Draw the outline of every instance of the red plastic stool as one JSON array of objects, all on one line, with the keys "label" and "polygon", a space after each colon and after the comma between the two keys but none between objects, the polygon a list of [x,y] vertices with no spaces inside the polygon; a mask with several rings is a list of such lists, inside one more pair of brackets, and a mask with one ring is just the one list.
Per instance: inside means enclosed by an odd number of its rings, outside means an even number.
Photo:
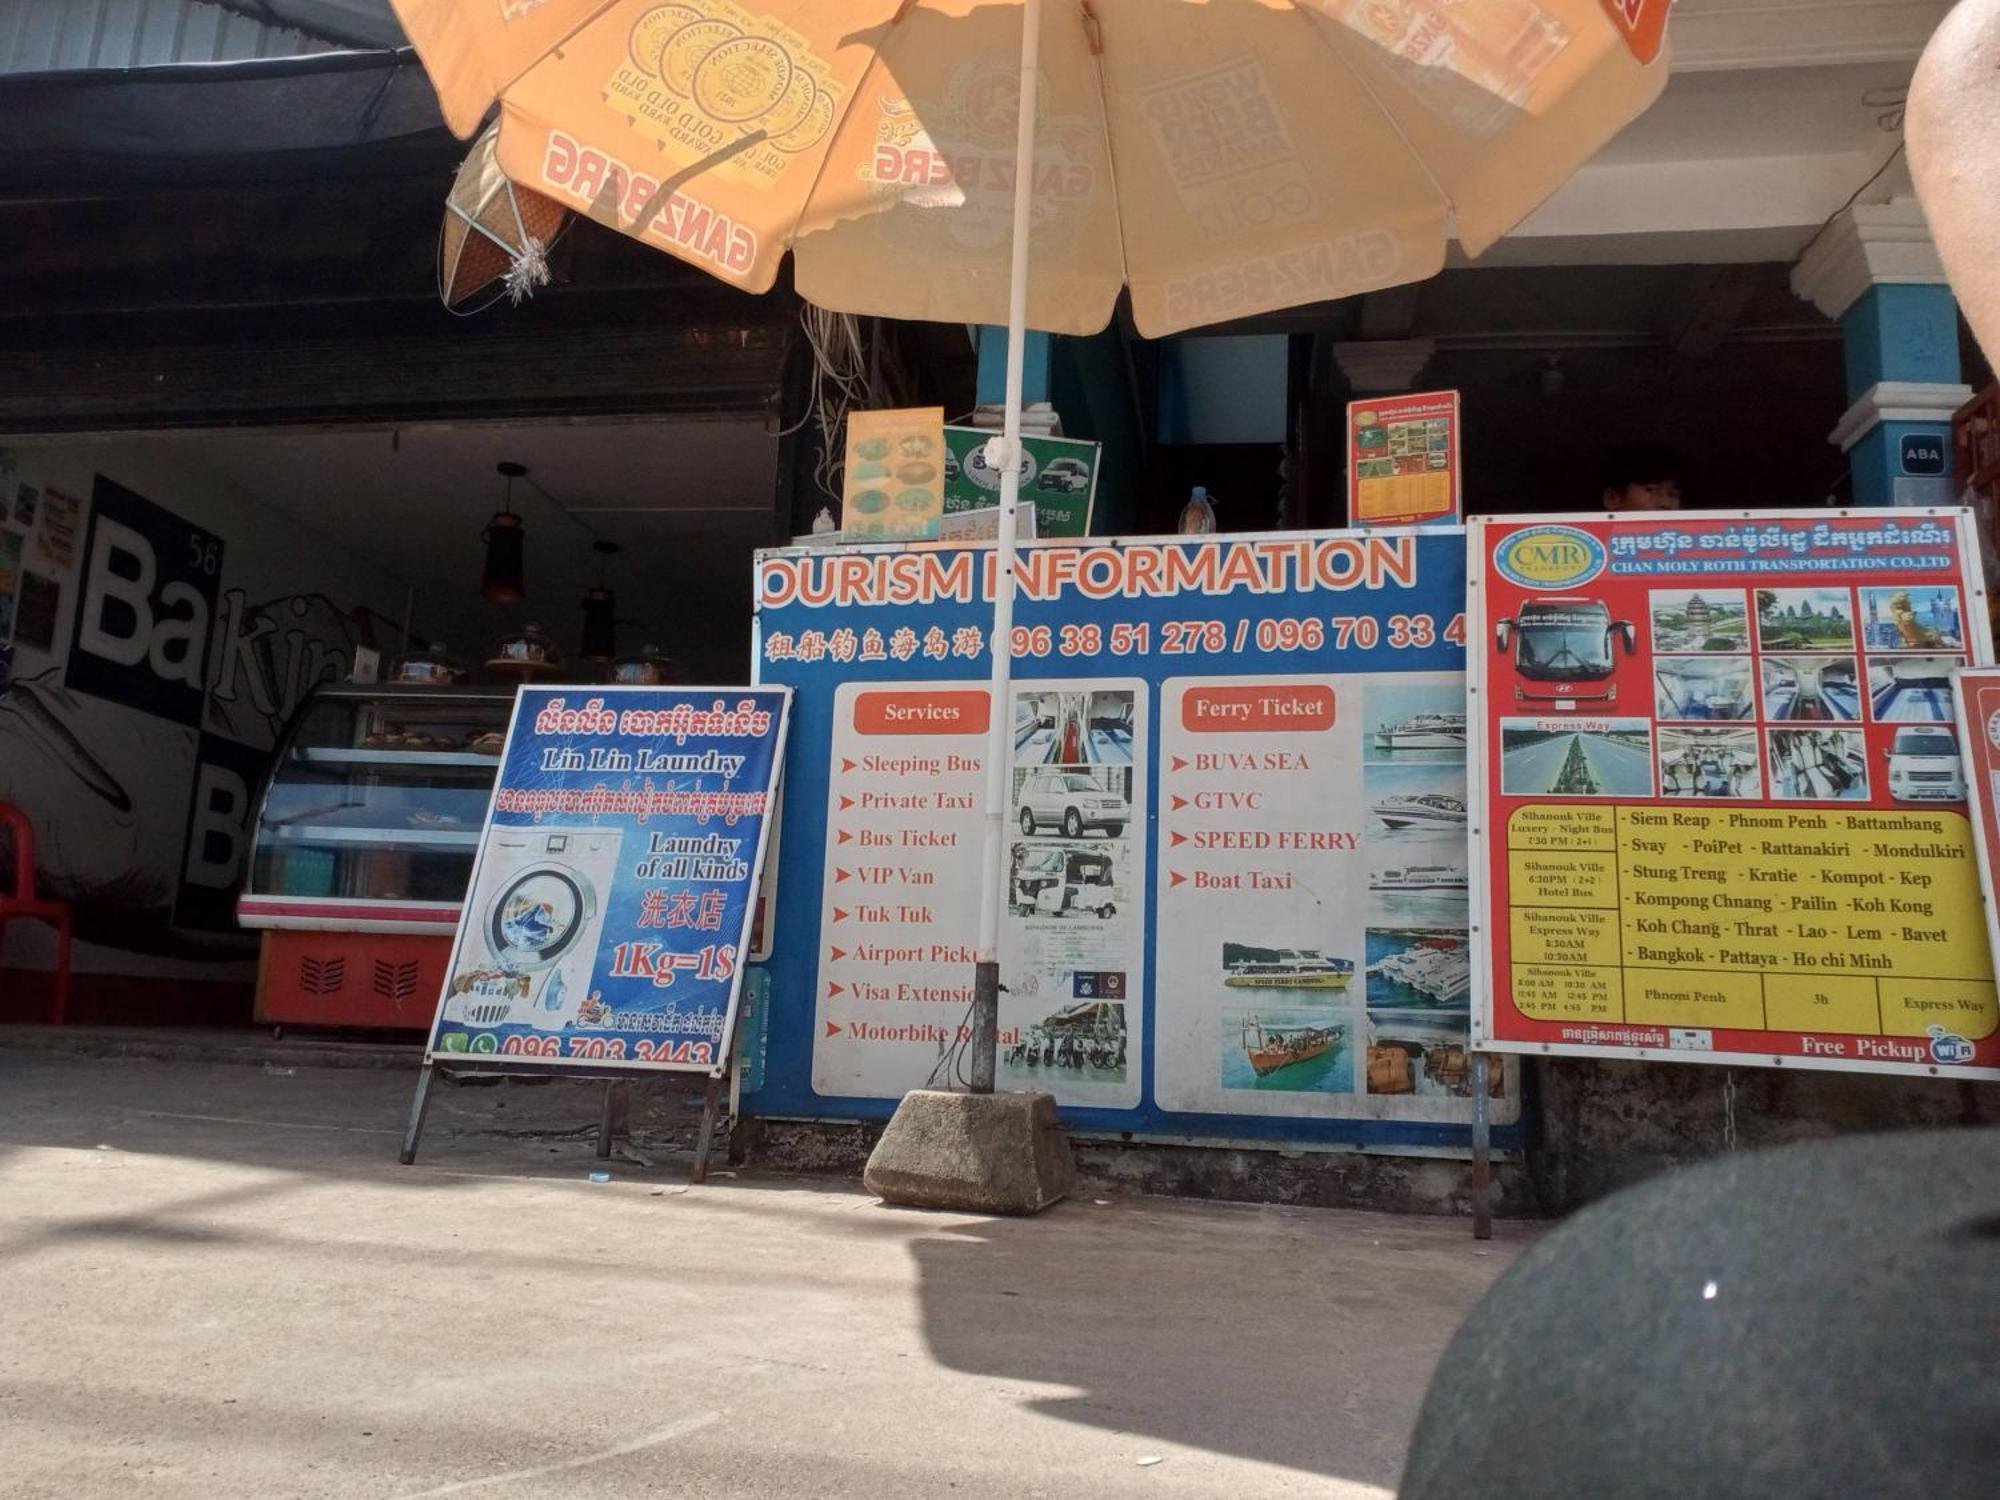
[{"label": "red plastic stool", "polygon": [[70,992],[72,931],[69,907],[64,901],[37,898],[35,873],[36,867],[34,830],[25,812],[11,803],[0,801],[0,825],[13,852],[14,875],[11,894],[0,893],[0,932],[9,920],[23,918],[47,922],[57,930],[58,946],[53,1024],[62,1025],[64,1020]]}]

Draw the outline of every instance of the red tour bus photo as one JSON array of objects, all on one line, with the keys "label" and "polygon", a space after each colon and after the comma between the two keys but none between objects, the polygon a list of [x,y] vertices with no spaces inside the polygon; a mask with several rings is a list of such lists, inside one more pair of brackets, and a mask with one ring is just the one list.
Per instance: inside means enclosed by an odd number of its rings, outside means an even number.
[{"label": "red tour bus photo", "polygon": [[[1512,651],[1516,680],[1515,703],[1568,709],[1580,702],[1605,703],[1616,701],[1616,684],[1607,682],[1618,666],[1613,645],[1615,636],[1629,657],[1637,650],[1634,626],[1628,621],[1612,621],[1608,606],[1601,600],[1573,597],[1549,597],[1523,601],[1514,616],[1495,622],[1495,645],[1504,654]],[[1580,691],[1579,684],[1605,683],[1600,691]],[[1549,684],[1544,692],[1528,684]]]}]

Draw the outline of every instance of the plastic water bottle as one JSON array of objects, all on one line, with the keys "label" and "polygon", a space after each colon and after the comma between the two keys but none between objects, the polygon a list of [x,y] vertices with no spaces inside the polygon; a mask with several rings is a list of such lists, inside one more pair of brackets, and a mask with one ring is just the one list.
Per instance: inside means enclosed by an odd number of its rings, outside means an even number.
[{"label": "plastic water bottle", "polygon": [[1205,487],[1197,486],[1192,489],[1190,498],[1179,517],[1178,532],[1184,535],[1203,535],[1214,534],[1217,529],[1217,521],[1214,509]]}]

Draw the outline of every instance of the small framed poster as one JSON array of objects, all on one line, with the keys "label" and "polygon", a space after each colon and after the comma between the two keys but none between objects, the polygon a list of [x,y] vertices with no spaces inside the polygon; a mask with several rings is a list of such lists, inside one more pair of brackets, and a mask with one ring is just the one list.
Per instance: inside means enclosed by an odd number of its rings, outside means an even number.
[{"label": "small framed poster", "polygon": [[1360,527],[1457,524],[1461,517],[1460,395],[1455,390],[1369,398],[1349,403],[1347,417],[1348,474],[1351,524]]}]

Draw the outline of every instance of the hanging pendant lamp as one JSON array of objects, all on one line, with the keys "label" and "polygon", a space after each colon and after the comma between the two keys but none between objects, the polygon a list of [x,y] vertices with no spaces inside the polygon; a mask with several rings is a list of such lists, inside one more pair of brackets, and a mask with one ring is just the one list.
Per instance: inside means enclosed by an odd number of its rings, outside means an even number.
[{"label": "hanging pendant lamp", "polygon": [[479,591],[483,598],[495,604],[519,603],[525,599],[524,554],[525,529],[521,517],[512,510],[512,483],[527,474],[527,467],[516,462],[502,462],[495,466],[506,482],[506,501],[503,509],[492,516],[480,536],[486,550]]}]

